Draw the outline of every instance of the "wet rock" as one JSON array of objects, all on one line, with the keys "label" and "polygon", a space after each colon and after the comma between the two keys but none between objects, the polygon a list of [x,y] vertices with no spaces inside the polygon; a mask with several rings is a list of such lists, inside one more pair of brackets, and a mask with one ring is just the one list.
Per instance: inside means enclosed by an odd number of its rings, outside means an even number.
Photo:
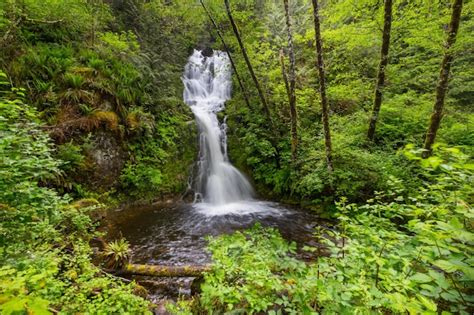
[{"label": "wet rock", "polygon": [[99,191],[107,191],[115,185],[125,163],[126,158],[126,154],[121,145],[114,134],[106,131],[98,131],[93,137],[93,147],[88,153],[92,168],[89,179],[87,180],[92,186],[94,188]]},{"label": "wet rock", "polygon": [[204,277],[200,276],[201,277],[197,277],[192,281],[191,286],[191,294],[192,296],[202,293],[201,286],[204,282]]},{"label": "wet rock", "polygon": [[148,294],[148,290],[143,286],[138,284],[136,284],[133,290],[133,292],[134,294],[143,298],[147,298],[149,293]]},{"label": "wet rock", "polygon": [[210,57],[212,56],[214,52],[212,48],[208,47],[206,47],[202,49],[202,55],[206,57]]}]

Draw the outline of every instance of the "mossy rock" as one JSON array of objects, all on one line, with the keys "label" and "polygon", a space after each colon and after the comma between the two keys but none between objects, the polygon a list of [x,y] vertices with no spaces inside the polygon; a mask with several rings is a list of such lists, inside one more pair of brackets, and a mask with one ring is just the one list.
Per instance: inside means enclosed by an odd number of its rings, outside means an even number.
[{"label": "mossy rock", "polygon": [[147,298],[148,294],[148,290],[144,287],[142,285],[136,284],[133,290],[133,294],[134,294],[143,298]]}]

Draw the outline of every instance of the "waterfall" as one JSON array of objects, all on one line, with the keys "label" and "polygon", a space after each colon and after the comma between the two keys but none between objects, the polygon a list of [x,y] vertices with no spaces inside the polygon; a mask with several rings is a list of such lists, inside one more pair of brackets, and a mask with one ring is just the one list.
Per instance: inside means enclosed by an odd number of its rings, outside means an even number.
[{"label": "waterfall", "polygon": [[213,206],[222,206],[252,199],[253,191],[252,186],[242,173],[229,162],[227,154],[227,141],[226,132],[227,126],[225,122],[219,123],[217,113],[223,110],[226,102],[231,96],[232,84],[230,62],[227,54],[220,51],[214,51],[212,56],[204,56],[201,51],[194,50],[185,68],[183,79],[184,87],[183,97],[185,103],[189,105],[195,116],[199,131],[199,148],[198,171],[196,189],[196,201]]}]

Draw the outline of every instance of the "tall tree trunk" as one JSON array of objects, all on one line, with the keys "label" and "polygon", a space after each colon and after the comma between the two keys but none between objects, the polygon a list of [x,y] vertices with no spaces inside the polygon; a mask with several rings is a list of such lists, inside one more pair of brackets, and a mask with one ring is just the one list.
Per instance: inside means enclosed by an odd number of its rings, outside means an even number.
[{"label": "tall tree trunk", "polygon": [[323,132],[324,132],[325,142],[326,159],[328,171],[331,173],[333,169],[332,158],[332,147],[330,131],[329,126],[329,110],[328,101],[326,93],[325,71],[324,67],[322,47],[322,43],[320,27],[319,10],[318,0],[312,0],[314,19],[315,34],[316,48],[317,66],[319,74],[320,88],[320,92],[322,112]]},{"label": "tall tree trunk", "polygon": [[223,37],[217,24],[209,11],[202,0],[200,0],[200,2],[209,19],[213,25],[216,30],[218,36],[221,41],[223,46],[227,53],[229,57],[230,62],[235,74],[237,79],[245,101],[248,108],[251,109],[250,101],[249,100],[246,89],[245,89],[242,81],[233,59],[230,51]]},{"label": "tall tree trunk", "polygon": [[443,113],[444,102],[448,85],[450,70],[453,59],[453,54],[451,49],[455,42],[460,22],[463,0],[454,0],[452,7],[452,13],[448,33],[447,40],[445,44],[445,54],[441,65],[438,84],[436,91],[436,99],[430,121],[430,124],[425,139],[423,157],[425,158],[430,156],[432,152],[432,146],[435,140],[437,132],[439,128]]},{"label": "tall tree trunk", "polygon": [[375,89],[372,115],[370,120],[368,132],[367,137],[371,142],[374,138],[376,125],[381,106],[382,100],[382,92],[384,87],[385,81],[385,72],[388,62],[388,56],[390,43],[390,39],[392,16],[392,6],[393,8],[392,0],[385,0],[384,9],[384,23],[383,34],[379,68],[378,73],[378,77]]},{"label": "tall tree trunk", "polygon": [[[284,4],[288,37],[288,45],[290,65],[289,70],[289,80],[288,93],[290,110],[291,128],[291,144],[292,162],[296,161],[297,155],[298,140],[297,125],[296,95],[295,92],[296,79],[295,60],[293,45],[293,40],[291,28],[291,21],[289,13],[288,0],[283,0]],[[282,64],[284,68],[284,63],[282,63]]]},{"label": "tall tree trunk", "polygon": [[273,123],[270,110],[267,102],[258,80],[256,76],[248,56],[247,52],[240,36],[240,34],[233,18],[230,7],[229,0],[224,0],[227,13],[230,22],[235,36],[237,40],[241,50],[243,56],[247,66],[258,92],[261,101],[263,106],[264,111],[271,125],[273,126]]},{"label": "tall tree trunk", "polygon": [[286,68],[285,63],[285,57],[283,49],[280,49],[280,62],[283,80],[284,82],[287,95],[288,98],[290,98],[290,92],[289,85]]}]

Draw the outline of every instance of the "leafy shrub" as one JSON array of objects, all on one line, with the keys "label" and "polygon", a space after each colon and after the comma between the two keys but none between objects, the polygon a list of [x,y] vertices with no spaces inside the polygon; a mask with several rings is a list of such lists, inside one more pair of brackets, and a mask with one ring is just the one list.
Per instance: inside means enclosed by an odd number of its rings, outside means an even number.
[{"label": "leafy shrub", "polygon": [[[250,313],[268,311],[280,300],[279,292],[287,291],[290,296],[298,292],[291,288],[295,284],[292,279],[304,269],[304,263],[288,256],[296,251],[296,244],[289,244],[281,238],[277,231],[272,229],[264,230],[258,225],[245,232],[237,232],[232,235],[224,236],[217,239],[211,239],[209,248],[213,254],[214,263],[212,272],[205,276],[205,282],[202,286],[202,294],[200,298],[200,302],[206,311],[245,311]],[[303,306],[298,302],[294,307]],[[301,312],[305,308],[300,308]]]},{"label": "leafy shrub", "polygon": [[400,95],[394,95],[385,101],[383,109],[381,109],[379,121],[377,125],[376,140],[378,142],[396,149],[400,148],[409,143],[420,143],[425,135],[428,120],[432,107],[432,97],[425,95],[414,95],[414,93],[408,93]]},{"label": "leafy shrub", "polygon": [[65,162],[61,165],[61,169],[67,172],[69,171],[73,171],[79,168],[83,168],[85,165],[85,157],[82,152],[82,148],[78,145],[76,145],[71,141],[58,146],[56,155],[57,159]]},{"label": "leafy shrub", "polygon": [[440,141],[442,141],[448,145],[453,146],[463,146],[467,149],[471,149],[474,148],[474,115],[464,115],[458,112],[456,116],[464,116],[462,117],[445,117],[443,120],[443,126],[440,130]]},{"label": "leafy shrub", "polygon": [[105,32],[100,34],[99,38],[105,45],[109,47],[114,51],[118,53],[127,53],[131,54],[136,53],[139,49],[139,45],[136,36],[133,32],[129,31],[127,32],[123,32],[119,34],[111,32]]},{"label": "leafy shrub", "polygon": [[134,164],[129,162],[123,169],[120,178],[121,183],[125,191],[131,191],[133,194],[148,198],[156,196],[156,192],[158,192],[162,181],[162,174],[160,170],[153,166],[149,166],[143,163],[138,164]]},{"label": "leafy shrub", "polygon": [[388,154],[383,151],[369,151],[354,147],[348,147],[336,144],[333,156],[334,170],[332,174],[328,174],[326,165],[324,152],[319,151],[315,151],[312,156],[313,161],[301,167],[301,170],[294,181],[294,191],[303,198],[315,200],[325,195],[329,188],[332,195],[335,199],[346,196],[353,201],[362,201],[369,196],[373,195],[374,190],[385,190],[390,179],[393,176],[401,178],[405,181],[406,187],[413,187],[416,183],[416,178],[411,178],[414,168],[408,160],[401,155]]}]

